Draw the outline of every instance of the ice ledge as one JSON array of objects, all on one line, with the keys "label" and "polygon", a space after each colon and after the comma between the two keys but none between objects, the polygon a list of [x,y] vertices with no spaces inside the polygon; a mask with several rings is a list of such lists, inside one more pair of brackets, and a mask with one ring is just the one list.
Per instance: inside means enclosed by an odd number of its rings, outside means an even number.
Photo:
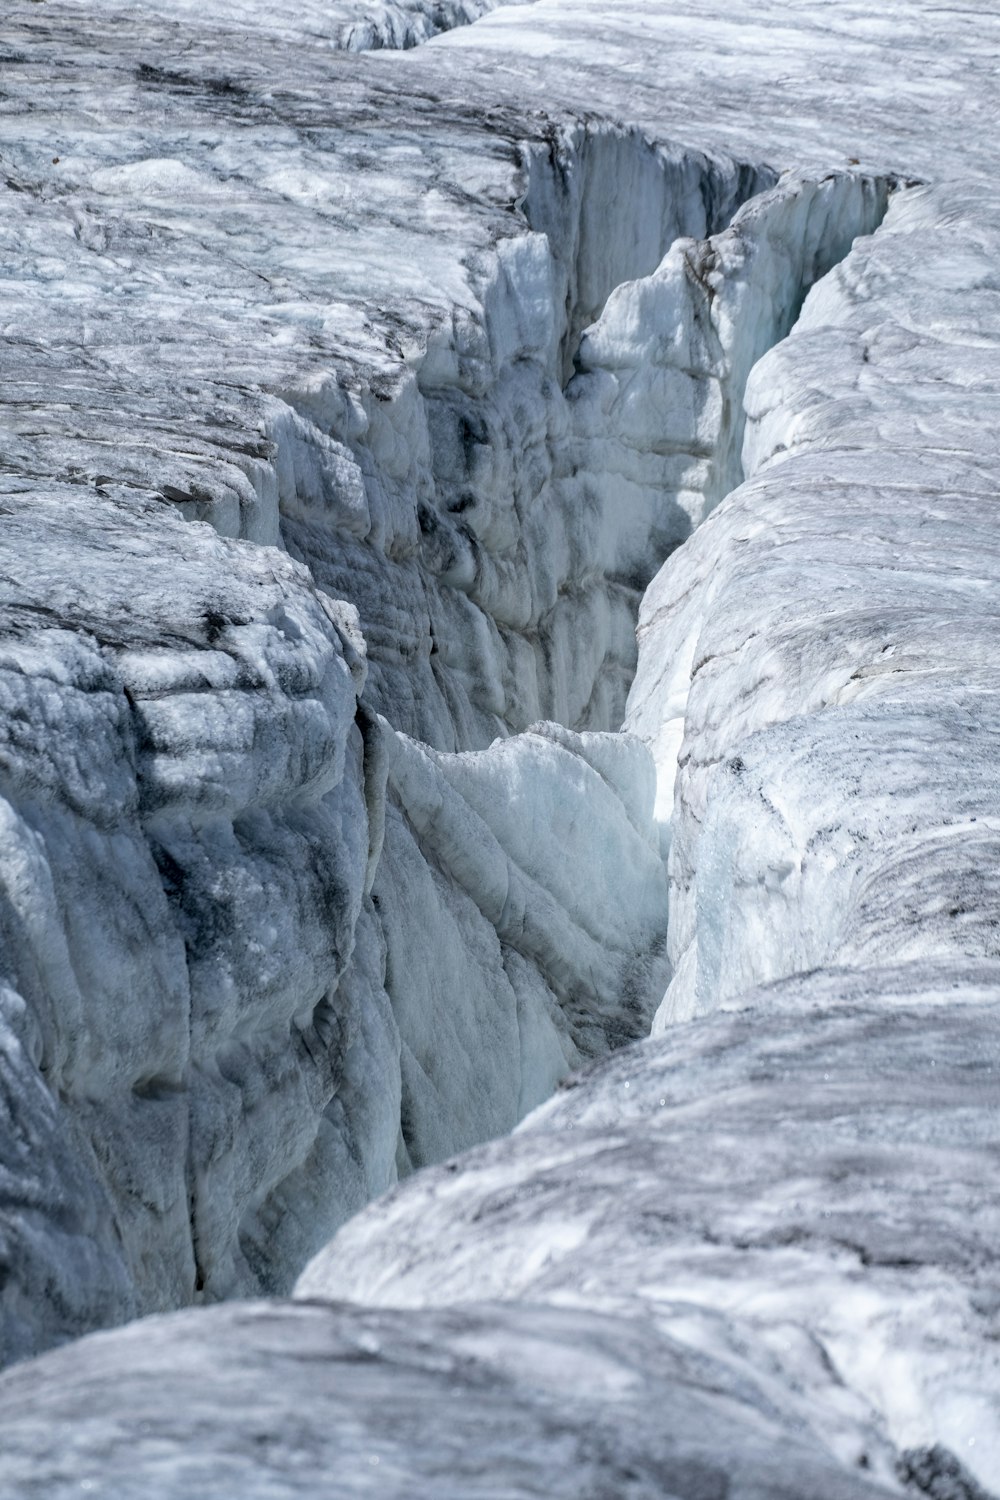
[{"label": "ice ledge", "polygon": [[[895,197],[883,229],[863,241],[809,297],[793,334],[758,365],[748,384],[747,459],[756,472],[663,569],[644,600],[639,667],[627,723],[656,748],[662,800],[674,777],[673,749],[682,720],[671,853],[671,955],[677,970],[663,1018],[697,1014],[754,983],[818,964],[993,953],[995,897],[992,885],[996,818],[993,638],[996,569],[990,477],[1000,468],[981,349],[996,341],[995,314],[983,271],[999,231],[993,206],[947,187],[914,189]],[[672,745],[660,732],[673,723]]]}]

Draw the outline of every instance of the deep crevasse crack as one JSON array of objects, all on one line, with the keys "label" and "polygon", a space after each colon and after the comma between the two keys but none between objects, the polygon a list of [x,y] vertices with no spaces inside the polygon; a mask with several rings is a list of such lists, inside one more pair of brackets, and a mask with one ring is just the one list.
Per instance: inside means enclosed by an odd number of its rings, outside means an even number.
[{"label": "deep crevasse crack", "polygon": [[[131,901],[161,913],[165,996],[154,1045],[109,1029],[104,1068],[96,1068],[59,1029],[88,999],[88,901],[57,862],[38,866],[56,890],[49,928],[63,931],[81,999],[64,997],[38,1054],[60,1097],[56,1118],[76,1117],[86,1164],[73,1187],[82,1223],[105,1221],[111,1236],[50,1327],[19,1321],[12,1349],[158,1305],[285,1288],[310,1254],[398,1173],[509,1129],[575,1066],[645,1032],[666,983],[667,906],[651,762],[640,744],[617,733],[635,663],[634,619],[644,585],[732,479],[746,371],[787,326],[806,287],[882,214],[889,183],[854,175],[775,182],[769,169],[652,146],[635,132],[599,126],[541,131],[506,178],[529,223],[513,217],[471,263],[466,301],[407,344],[378,381],[317,369],[259,401],[260,441],[238,443],[224,405],[211,413],[226,461],[209,465],[194,447],[197,480],[160,482],[160,501],[134,499],[151,459],[127,442],[103,460],[88,514],[91,591],[52,595],[60,618],[95,636],[128,774],[105,839],[109,871],[124,838],[134,850],[129,902],[104,901],[99,927],[107,950],[133,955]],[[107,194],[191,192],[187,169],[165,160],[99,170]],[[130,625],[129,590],[99,547],[102,527],[144,561],[142,630]],[[54,510],[48,558],[76,545],[72,489]],[[75,840],[92,804],[78,795],[75,810],[46,814],[50,850],[61,817]],[[147,1201],[132,1186],[156,1152],[159,1194]],[[211,522],[223,536],[176,524],[171,512]],[[174,1079],[179,1087],[150,1096],[148,1077]],[[83,652],[73,682],[98,682]],[[28,1284],[46,1259],[25,1248]],[[158,107],[187,108],[179,84]],[[175,557],[169,577],[153,565],[156,555]]]},{"label": "deep crevasse crack", "polygon": [[[526,154],[523,203],[533,234],[501,243],[482,292],[482,323],[435,336],[427,354],[388,396],[367,401],[368,430],[345,445],[360,477],[336,485],[366,503],[371,517],[416,510],[418,533],[329,529],[326,491],[310,502],[298,486],[280,496],[282,535],[324,588],[356,605],[369,652],[364,702],[381,717],[380,782],[369,812],[382,830],[368,943],[379,937],[384,991],[400,1034],[400,1130],[395,1159],[402,1172],[507,1129],[576,1065],[644,1032],[669,976],[664,960],[667,905],[662,856],[667,829],[640,746],[616,733],[634,666],[634,621],[642,590],[661,562],[739,478],[743,386],[756,359],[789,331],[807,289],[882,218],[893,182],[845,174],[815,181],[718,163],[659,152],[634,133],[602,128],[572,132]],[[242,1231],[243,1244],[273,1257],[283,1215],[268,1201]],[[337,1110],[372,1088],[365,1080],[337,1094]],[[524,731],[535,719],[561,722],[574,730]],[[284,469],[299,475],[309,462],[296,456]],[[304,441],[300,408],[291,442]],[[275,1190],[283,1205],[297,1185]],[[350,970],[337,993],[351,996]]]}]

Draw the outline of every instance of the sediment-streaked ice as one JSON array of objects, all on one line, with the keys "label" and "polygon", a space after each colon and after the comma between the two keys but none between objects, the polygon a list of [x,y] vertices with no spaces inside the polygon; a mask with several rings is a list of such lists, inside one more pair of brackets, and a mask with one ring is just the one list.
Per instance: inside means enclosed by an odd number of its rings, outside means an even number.
[{"label": "sediment-streaked ice", "polygon": [[659,808],[671,808],[671,958],[676,970],[661,1020],[697,1014],[760,981],[829,963],[872,964],[919,958],[996,956],[995,840],[998,811],[995,760],[997,682],[992,644],[996,626],[992,479],[1000,464],[994,425],[995,378],[983,361],[999,334],[986,268],[1000,241],[1000,215],[954,186],[910,189],[893,199],[885,224],[809,294],[793,334],[756,365],[748,385],[745,461],[750,478],[663,569],[643,600],[640,657],[627,723],[656,750]]},{"label": "sediment-streaked ice", "polygon": [[1000,1486],[992,1172],[996,1153],[996,433],[996,19],[912,2],[875,17],[845,6],[600,3],[475,6],[302,7],[280,18],[242,0],[176,7],[45,0],[4,20],[0,677],[3,1359],[19,1359],[91,1329],[198,1301],[285,1292],[337,1228],[405,1174],[442,1158],[340,1230],[299,1283],[302,1300],[193,1309],[71,1345],[0,1379],[5,1493],[261,1493],[754,1495],[981,1494]]},{"label": "sediment-streaked ice", "polygon": [[944,1446],[987,1483],[1000,1471],[1000,1370],[993,1345],[1000,1294],[992,1250],[998,1209],[992,1182],[1000,1075],[996,965],[953,961],[882,969],[824,971],[741,996],[740,1007],[683,1025],[594,1067],[530,1117],[514,1137],[422,1174],[356,1218],[303,1274],[296,1295],[412,1310],[416,1326],[429,1309],[499,1300],[612,1314],[722,1362],[733,1379],[748,1379],[850,1474],[864,1469],[890,1482],[901,1453]]}]

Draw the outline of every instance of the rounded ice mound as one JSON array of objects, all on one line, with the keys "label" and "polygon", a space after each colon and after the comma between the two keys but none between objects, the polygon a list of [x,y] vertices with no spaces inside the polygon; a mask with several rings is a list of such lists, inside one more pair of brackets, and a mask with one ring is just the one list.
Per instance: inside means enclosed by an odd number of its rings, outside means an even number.
[{"label": "rounded ice mound", "polygon": [[896,1489],[842,1467],[808,1430],[782,1418],[762,1385],[664,1335],[651,1323],[571,1309],[490,1305],[398,1313],[288,1302],[240,1304],[149,1319],[121,1331],[93,1336],[0,1378],[0,1418],[4,1431],[3,1476],[7,1493],[44,1493],[48,1500],[76,1500],[82,1491],[172,1500],[211,1494],[258,1500],[348,1500],[376,1493],[383,1500],[491,1500],[497,1496],[576,1500],[582,1495],[650,1500],[676,1495],[749,1500],[886,1500]]}]

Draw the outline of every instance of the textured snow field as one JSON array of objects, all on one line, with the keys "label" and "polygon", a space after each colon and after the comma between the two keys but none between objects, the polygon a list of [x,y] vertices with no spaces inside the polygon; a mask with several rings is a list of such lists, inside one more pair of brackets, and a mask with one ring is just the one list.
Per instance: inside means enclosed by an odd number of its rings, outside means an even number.
[{"label": "textured snow field", "polygon": [[[0,1336],[5,1363],[146,1313],[166,1314],[29,1359],[0,1377],[0,1493],[14,1495],[860,1496],[903,1492],[972,1500],[1000,1491],[997,1217],[1000,795],[996,655],[1000,202],[994,182],[1000,19],[989,7],[605,3],[463,6],[308,4],[281,18],[254,4],[74,4],[15,5],[2,22],[0,504],[0,1029]],[[186,1304],[291,1292],[297,1300]]]}]

